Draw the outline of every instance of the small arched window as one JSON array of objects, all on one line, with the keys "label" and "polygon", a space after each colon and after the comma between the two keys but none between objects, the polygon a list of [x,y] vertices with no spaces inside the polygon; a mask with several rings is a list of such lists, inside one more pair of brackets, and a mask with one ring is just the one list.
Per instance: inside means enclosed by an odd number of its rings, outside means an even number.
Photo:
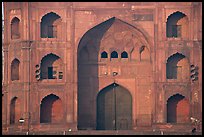
[{"label": "small arched window", "polygon": [[101,58],[108,58],[108,56],[107,52],[103,51],[101,54]]},{"label": "small arched window", "polygon": [[115,51],[114,50],[111,54],[111,58],[118,58],[118,53]]},{"label": "small arched window", "polygon": [[19,71],[20,61],[18,59],[14,59],[11,64],[11,79],[12,81],[17,80],[19,80]]},{"label": "small arched window", "polygon": [[121,58],[128,58],[128,53],[125,51],[121,53]]},{"label": "small arched window", "polygon": [[11,22],[11,39],[19,39],[20,38],[19,25],[20,20],[16,17],[14,17]]}]

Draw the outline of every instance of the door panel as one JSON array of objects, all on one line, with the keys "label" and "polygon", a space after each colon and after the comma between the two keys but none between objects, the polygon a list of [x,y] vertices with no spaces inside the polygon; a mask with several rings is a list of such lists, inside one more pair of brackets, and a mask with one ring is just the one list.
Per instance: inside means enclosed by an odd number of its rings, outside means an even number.
[{"label": "door panel", "polygon": [[117,85],[114,88],[113,84],[112,86],[110,86],[101,91],[100,92],[97,99],[97,129],[102,130],[124,130],[131,129],[132,125],[132,101],[131,96],[127,90]]},{"label": "door panel", "polygon": [[105,105],[104,103],[105,107],[104,105],[105,109],[104,107],[105,121],[105,129],[114,130],[115,125],[114,121],[115,121],[114,115],[115,115],[114,107],[115,109],[114,105],[115,107],[114,100],[114,93],[112,92],[107,92],[105,95]]},{"label": "door panel", "polygon": [[117,87],[116,88],[116,124],[117,122],[116,127],[116,129],[120,130],[124,130],[131,129],[132,121],[132,108],[131,95],[121,87],[119,86]]}]

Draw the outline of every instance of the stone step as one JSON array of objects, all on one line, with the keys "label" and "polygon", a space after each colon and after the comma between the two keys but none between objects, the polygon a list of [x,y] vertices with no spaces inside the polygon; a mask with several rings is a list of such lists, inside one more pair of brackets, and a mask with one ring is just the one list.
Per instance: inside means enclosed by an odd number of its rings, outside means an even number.
[{"label": "stone step", "polygon": [[[194,134],[190,131],[186,132],[182,131],[178,132],[179,131],[174,132],[170,131],[142,131],[126,130],[118,130],[120,131],[106,130],[101,131],[95,130],[85,130],[83,131],[70,131],[72,132],[66,131],[56,131],[38,132],[40,131],[33,132],[29,132],[29,134],[30,135],[190,135]],[[24,132],[11,132],[13,133],[8,133],[6,134],[13,135],[24,135],[28,134],[28,133]],[[202,135],[202,132],[196,132],[195,135]]]}]

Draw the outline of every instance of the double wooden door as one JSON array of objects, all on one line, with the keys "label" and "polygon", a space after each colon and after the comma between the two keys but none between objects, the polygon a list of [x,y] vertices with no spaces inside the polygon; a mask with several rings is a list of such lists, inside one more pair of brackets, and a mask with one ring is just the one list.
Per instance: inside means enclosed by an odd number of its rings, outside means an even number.
[{"label": "double wooden door", "polygon": [[130,94],[127,90],[120,86],[116,84],[112,84],[112,85],[104,89],[98,94],[97,101],[97,129],[100,130],[128,130],[132,128],[132,98]]}]

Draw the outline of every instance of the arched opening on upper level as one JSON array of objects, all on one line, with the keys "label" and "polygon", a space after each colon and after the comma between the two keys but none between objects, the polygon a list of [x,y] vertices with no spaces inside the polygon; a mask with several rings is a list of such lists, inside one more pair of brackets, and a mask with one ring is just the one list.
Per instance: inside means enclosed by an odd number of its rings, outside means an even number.
[{"label": "arched opening on upper level", "polygon": [[20,61],[18,59],[14,59],[11,64],[11,79],[12,81],[17,80],[19,80],[20,64]]},{"label": "arched opening on upper level", "polygon": [[58,27],[61,23],[61,17],[55,13],[53,12],[51,12],[47,14],[42,17],[41,22],[41,38],[57,38],[57,33]]},{"label": "arched opening on upper level", "polygon": [[19,18],[15,17],[11,20],[11,39],[19,39],[20,37],[20,22]]},{"label": "arched opening on upper level", "polygon": [[47,55],[42,58],[40,68],[40,78],[43,79],[62,79],[63,77],[63,63],[60,57],[54,54],[51,53]]},{"label": "arched opening on upper level", "polygon": [[179,53],[175,53],[177,54],[174,54],[167,59],[166,68],[166,78],[169,79],[179,79],[184,81],[188,81],[190,78],[190,69],[188,59],[183,55]]},{"label": "arched opening on upper level", "polygon": [[178,11],[174,13],[169,16],[167,20],[166,27],[166,36],[169,37],[178,37],[187,38],[189,26],[188,28],[188,21],[189,23],[187,16],[181,12]]}]

